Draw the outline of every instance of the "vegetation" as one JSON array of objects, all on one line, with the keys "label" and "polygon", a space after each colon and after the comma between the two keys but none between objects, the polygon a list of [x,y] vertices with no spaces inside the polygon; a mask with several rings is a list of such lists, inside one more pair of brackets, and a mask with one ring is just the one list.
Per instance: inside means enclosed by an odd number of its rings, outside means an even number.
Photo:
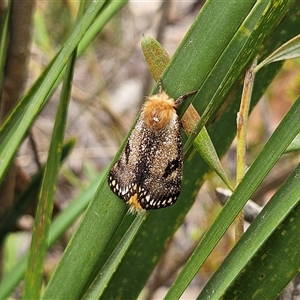
[{"label": "vegetation", "polygon": [[[114,15],[125,5],[127,1],[97,1],[80,4],[76,21],[62,30],[60,38],[68,37],[39,76],[17,104],[12,112],[2,114],[3,123],[0,132],[0,176],[3,187],[14,186],[11,182],[18,170],[13,161],[19,148],[59,83],[63,81],[46,163],[33,177],[28,185],[19,195],[12,198],[14,205],[10,208],[2,204],[0,230],[2,245],[11,231],[16,230],[15,222],[32,207],[32,199],[38,199],[30,251],[10,272],[4,272],[0,286],[0,299],[6,299],[24,278],[23,298],[60,299],[118,299],[136,299],[143,290],[148,279],[163,254],[165,247],[183,222],[194,202],[197,194],[211,170],[210,153],[205,152],[197,134],[205,127],[209,134],[201,137],[206,141],[211,139],[215,151],[220,157],[226,154],[236,135],[236,116],[240,106],[245,74],[255,59],[260,63],[280,46],[295,37],[295,41],[279,52],[279,62],[270,61],[259,69],[254,69],[255,79],[251,96],[250,111],[256,106],[283,64],[283,59],[299,55],[298,46],[300,4],[295,1],[252,1],[209,1],[204,5],[161,76],[166,91],[175,99],[188,91],[199,90],[192,103],[201,117],[194,130],[196,134],[185,136],[185,156],[183,186],[181,195],[177,203],[171,207],[136,216],[126,214],[127,208],[110,190],[107,184],[108,165],[99,175],[95,175],[84,190],[82,180],[62,169],[62,173],[75,185],[80,186],[82,191],[73,201],[52,220],[54,193],[61,161],[66,158],[74,145],[74,139],[63,144],[63,135],[66,130],[68,108],[76,57],[80,57],[84,51],[92,56],[87,47],[109,20],[114,21],[119,17]],[[295,165],[284,182],[275,192],[262,211],[236,244],[200,293],[197,299],[246,299],[274,299],[297,274],[300,266],[299,239],[300,205],[299,166]],[[231,184],[235,187],[231,196],[192,253],[166,295],[165,299],[178,299],[188,286],[232,223],[278,161],[286,152],[299,150],[298,134],[300,130],[299,114],[300,98],[296,95],[292,104],[274,131],[270,135],[245,172],[245,156],[237,167],[242,169],[243,176]],[[56,242],[83,212],[82,218],[70,240],[55,271],[51,273],[49,282],[44,281],[43,263],[46,255],[46,249]],[[3,91],[8,74],[7,67],[10,55],[8,39],[13,21],[18,16],[13,1],[2,16],[1,39],[1,81]],[[41,38],[47,29],[41,14],[37,14],[34,22],[40,26],[34,42],[43,41],[43,47],[51,48],[52,40]],[[125,139],[110,166],[117,159],[125,144]],[[190,103],[186,102],[179,111],[182,116]],[[3,194],[1,202],[5,203],[8,194]],[[103,103],[102,111],[110,111]],[[116,122],[119,134],[122,126]]]}]

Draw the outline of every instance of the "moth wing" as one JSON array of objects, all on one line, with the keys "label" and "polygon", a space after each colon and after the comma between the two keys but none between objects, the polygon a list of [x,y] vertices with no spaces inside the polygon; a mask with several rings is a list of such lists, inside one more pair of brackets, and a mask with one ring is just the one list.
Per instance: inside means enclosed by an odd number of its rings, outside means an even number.
[{"label": "moth wing", "polygon": [[176,113],[170,125],[159,130],[153,130],[146,125],[142,117],[140,117],[128,140],[128,141],[119,159],[111,169],[108,178],[108,182],[113,192],[119,196],[126,203],[131,203],[131,198],[138,202],[142,209],[157,209],[171,205],[176,201],[180,193],[182,180],[183,158],[181,128],[181,124]]},{"label": "moth wing", "polygon": [[181,190],[183,163],[182,136],[181,133],[181,125],[177,115],[176,122],[169,127],[165,128],[160,131],[155,132],[152,136],[149,149],[150,149],[149,154],[144,158],[148,166],[147,170],[149,173],[145,175],[143,179],[140,183],[140,185],[144,191],[143,197],[141,199],[141,205],[148,209],[157,209],[171,205],[176,201],[179,196]]}]

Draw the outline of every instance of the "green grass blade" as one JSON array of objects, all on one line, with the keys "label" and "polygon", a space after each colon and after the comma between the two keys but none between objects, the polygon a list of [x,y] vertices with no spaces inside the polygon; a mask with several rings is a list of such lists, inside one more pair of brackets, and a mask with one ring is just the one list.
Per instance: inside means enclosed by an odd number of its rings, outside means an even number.
[{"label": "green grass blade", "polygon": [[106,262],[87,291],[83,298],[84,299],[99,299],[102,295],[104,291],[121,261],[121,260],[128,250],[129,247],[137,233],[140,227],[145,220],[148,214],[143,212],[136,217],[111,255]]},{"label": "green grass blade", "polygon": [[[143,37],[141,42],[142,50],[148,65],[149,70],[153,77],[156,82],[160,77],[170,61],[170,57],[166,51],[159,42],[150,37]],[[205,127],[204,127],[195,139],[194,144],[195,147],[199,152],[202,157],[207,163],[220,177],[229,189],[233,189],[227,176],[222,166],[218,156],[211,140]],[[183,127],[185,131],[189,131],[193,132],[194,124],[197,123],[200,117],[196,110],[191,106],[190,106],[188,111],[182,120]],[[186,119],[187,124],[183,124]]]},{"label": "green grass blade", "polygon": [[230,182],[222,166],[219,158],[213,144],[207,131],[205,127],[203,127],[196,138],[195,139],[193,143],[194,146],[202,157],[212,170],[213,170],[217,173],[220,178],[226,185],[230,190],[233,190],[232,184]]},{"label": "green grass blade", "polygon": [[128,0],[121,0],[119,1],[110,1],[108,5],[104,7],[104,8],[101,14],[97,17],[84,36],[80,42],[78,46],[78,54],[81,54],[99,33],[110,19],[124,6],[128,3]]},{"label": "green grass blade", "polygon": [[50,68],[45,73],[45,80],[38,81],[39,85],[35,86],[36,90],[29,93],[25,96],[3,125],[0,131],[0,138],[1,142],[0,147],[0,180],[2,179],[17,149],[25,135],[28,129],[39,112],[63,69],[72,53],[92,23],[95,17],[102,6],[104,2],[97,2],[92,3],[79,23],[74,30],[70,37],[60,51],[51,64]]},{"label": "green grass blade", "polygon": [[[277,24],[292,5],[292,1],[279,2],[257,1],[234,34],[218,60],[213,67],[206,81],[200,89],[197,95],[203,102],[194,104],[201,115],[201,119],[194,130],[197,134],[210,118],[220,107],[228,94],[229,87],[234,84],[236,79],[233,74],[244,72],[250,63],[249,58],[252,63],[255,56],[254,53],[263,42]],[[192,134],[184,146],[185,151],[191,146],[196,136]],[[221,81],[216,80],[212,82],[211,78],[221,77]],[[208,83],[210,86],[210,92],[206,93]],[[245,2],[239,4],[244,7]],[[223,59],[227,56],[227,60]],[[183,109],[185,105],[184,102]]]},{"label": "green grass blade", "polygon": [[66,76],[62,87],[61,96],[56,116],[47,162],[45,168],[41,189],[39,194],[38,203],[32,237],[27,269],[26,271],[24,285],[24,293],[23,297],[26,299],[35,299],[40,298],[43,276],[43,266],[48,246],[48,236],[51,222],[56,185],[60,164],[63,142],[67,120],[68,108],[71,93],[72,81],[76,59],[76,50],[75,50],[68,64],[66,72]]},{"label": "green grass blade", "polygon": [[[137,236],[134,245],[132,245],[103,295],[103,299],[119,298],[124,299],[136,299],[143,288],[154,267],[163,253],[165,245],[182,222],[186,214],[194,202],[195,196],[209,171],[207,164],[201,159],[195,150],[190,150],[185,157],[183,184],[181,195],[177,203],[166,210],[154,211],[150,213]],[[206,78],[213,66],[216,58],[212,52],[217,51],[217,57],[221,55],[229,41],[223,39],[223,27],[228,31],[231,26],[231,16],[221,24],[213,18],[222,18],[218,13],[222,14],[223,10],[226,10],[228,5],[249,5],[238,1],[233,3],[224,2],[225,8],[218,1],[218,6],[206,7],[204,11],[209,12],[209,16],[199,16],[191,28],[180,47],[183,51],[177,50],[168,71],[163,79],[164,85],[171,96],[175,98],[185,92],[196,88],[193,84],[196,80]],[[241,73],[235,71],[231,74],[236,80],[234,84],[226,85],[228,90],[221,95],[231,94],[223,106],[221,115],[212,115],[214,122],[208,125],[207,129],[218,154],[222,155],[232,142],[236,132],[236,115],[240,101],[241,87],[238,87],[239,79],[245,70],[241,70]],[[279,26],[273,24],[272,35],[266,33],[266,40],[251,51],[256,51],[253,57],[260,52],[262,56],[266,56],[277,48],[279,44],[298,34],[300,29],[297,17],[300,7],[296,4]],[[222,82],[227,63],[232,60],[232,53],[228,53],[218,63],[219,69],[215,69],[213,76],[208,76],[202,91],[203,98],[196,99],[193,104],[200,107],[216,90],[215,86]],[[251,104],[255,105],[280,68],[282,63],[276,63],[260,71],[257,75]],[[116,245],[131,221],[130,217],[126,216],[113,240],[112,245]],[[107,248],[107,258],[114,246]],[[250,63],[253,58],[245,54]],[[135,270],[128,275],[128,268]],[[178,92],[178,87],[187,87]],[[246,16],[242,14],[240,23]],[[206,5],[212,5],[208,1]]]},{"label": "green grass blade", "polygon": [[266,65],[273,62],[277,61],[290,59],[295,58],[300,56],[300,35],[298,35],[284,44],[275,51],[257,66],[254,70],[256,72],[261,68]]},{"label": "green grass blade", "polygon": [[[90,202],[91,199],[98,187],[100,182],[104,178],[102,173],[90,186],[90,187],[83,191],[77,198],[73,199],[72,203],[64,210],[57,216],[51,225],[49,236],[49,243],[48,247],[54,244],[57,239],[63,235],[66,231],[78,218],[86,208]],[[13,291],[17,285],[21,280],[24,276],[25,271],[28,259],[28,255],[27,255],[21,259],[12,271],[3,278],[0,283],[0,299],[6,299]]]},{"label": "green grass blade", "polygon": [[0,23],[1,28],[0,37],[0,85],[2,88],[3,80],[3,76],[6,58],[6,54],[8,35],[8,27],[10,15],[11,6],[11,2],[9,2],[8,1],[6,10],[3,12],[2,10],[1,25]]},{"label": "green grass blade", "polygon": [[286,150],[285,153],[296,151],[300,151],[300,135],[298,134]]},{"label": "green grass blade", "polygon": [[[0,224],[0,243],[1,245],[5,236],[15,228],[17,220],[24,214],[30,205],[34,205],[34,201],[37,199],[40,186],[44,170],[44,166],[37,174],[36,173],[27,186],[22,192],[20,196],[16,200],[14,204],[1,221]],[[74,147],[75,143],[75,139],[71,139],[64,144],[62,151],[62,156],[61,162],[66,158]]]},{"label": "green grass blade", "polygon": [[[92,276],[93,271],[97,273],[97,265],[102,257],[103,253],[119,225],[127,210],[126,206],[115,196],[111,197],[112,194],[107,184],[107,178],[108,170],[107,170],[83,218],[66,249],[60,263],[54,273],[41,299],[53,299],[58,297],[61,299],[67,299],[82,296],[95,277]],[[76,262],[70,264],[71,261]]]},{"label": "green grass blade", "polygon": [[[243,179],[237,187],[210,228],[208,230],[185,266],[164,299],[172,299],[179,298],[180,296],[191,281],[215,246],[232,222],[236,216],[250,198],[252,194],[268,173],[300,130],[300,124],[297,119],[297,116],[300,112],[300,97],[299,97],[270,138],[265,146],[248,170]],[[282,136],[286,138],[280,143],[278,143]]]},{"label": "green grass blade", "polygon": [[[73,237],[64,254],[62,260],[44,293],[43,299],[52,299],[58,296],[57,291],[60,290],[60,297],[64,298],[71,297],[90,284],[93,279],[91,273],[99,270],[92,271],[101,259],[107,246],[119,225],[126,211],[126,207],[116,196],[112,194],[105,180],[100,186],[78,229]],[[192,82],[189,77],[199,78],[195,74],[202,66],[203,59],[199,56],[196,61],[190,62],[195,72],[190,74],[190,69],[182,66],[181,59],[177,60],[177,64],[172,73],[180,76],[180,80],[174,81],[167,77],[163,80],[165,89],[175,91],[170,95],[175,98],[189,91],[197,88],[194,82],[194,86],[189,86]],[[196,43],[186,50],[191,51],[193,57],[199,52],[199,48]],[[174,232],[173,223],[170,224],[165,232],[169,238],[170,232]],[[246,8],[241,8],[246,16],[252,5],[247,3]],[[223,44],[219,44],[218,48],[224,49],[227,43],[224,38]],[[197,39],[200,31],[195,30],[193,38]],[[180,215],[179,221],[175,216],[174,222],[178,224],[184,215]],[[190,57],[188,53],[183,51],[180,55]],[[193,189],[197,192],[199,183],[195,187],[193,182]],[[236,19],[235,27],[239,25],[241,21]],[[187,198],[191,202],[193,198],[190,194]],[[172,207],[163,213],[172,212]],[[178,89],[178,82],[181,82],[181,89]],[[202,39],[206,40],[207,36],[201,35]],[[157,217],[161,212],[153,212]],[[189,41],[186,39],[185,44],[190,45]],[[98,243],[91,243],[91,240],[96,240]],[[131,218],[126,216],[126,220],[132,220]],[[70,262],[77,261],[76,265]],[[189,76],[184,75],[186,71]],[[217,58],[214,57],[211,63]],[[210,49],[205,49],[210,53]],[[154,225],[153,229],[158,227]],[[97,224],[96,228],[93,224]],[[123,150],[121,148],[119,153]]]},{"label": "green grass blade", "polygon": [[300,187],[299,183],[300,169],[299,164],[271,199],[248,229],[239,242],[234,248],[200,294],[198,299],[218,299],[222,296],[223,299],[243,299],[246,294],[248,298],[255,299],[275,299],[281,291],[292,279],[298,272],[300,264],[299,245],[300,237],[297,231],[299,227],[300,220],[299,216],[300,212]]}]

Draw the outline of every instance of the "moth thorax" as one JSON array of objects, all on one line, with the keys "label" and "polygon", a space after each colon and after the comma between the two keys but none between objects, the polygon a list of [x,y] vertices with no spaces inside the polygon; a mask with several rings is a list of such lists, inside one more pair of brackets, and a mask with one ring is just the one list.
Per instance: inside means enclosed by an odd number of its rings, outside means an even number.
[{"label": "moth thorax", "polygon": [[168,127],[177,115],[175,108],[175,104],[174,100],[170,98],[167,94],[163,92],[163,93],[157,95],[151,96],[148,99],[145,103],[143,109],[143,115],[146,125],[154,130],[156,130]]}]

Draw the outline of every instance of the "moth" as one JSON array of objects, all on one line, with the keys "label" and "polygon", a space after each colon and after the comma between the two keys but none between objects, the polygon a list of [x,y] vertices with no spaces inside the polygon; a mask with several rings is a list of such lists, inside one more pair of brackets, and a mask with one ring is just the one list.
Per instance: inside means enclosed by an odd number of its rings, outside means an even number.
[{"label": "moth", "polygon": [[174,204],[180,195],[181,190],[183,166],[182,127],[179,117],[177,113],[177,109],[187,97],[196,93],[198,91],[192,91],[181,96],[175,101],[163,90],[161,81],[160,79],[158,94],[147,97],[145,102],[141,110],[140,115],[136,124],[120,157],[110,171],[108,177],[108,183],[112,191],[122,199],[129,207],[129,212],[138,213],[144,210],[157,209],[163,208]]}]

